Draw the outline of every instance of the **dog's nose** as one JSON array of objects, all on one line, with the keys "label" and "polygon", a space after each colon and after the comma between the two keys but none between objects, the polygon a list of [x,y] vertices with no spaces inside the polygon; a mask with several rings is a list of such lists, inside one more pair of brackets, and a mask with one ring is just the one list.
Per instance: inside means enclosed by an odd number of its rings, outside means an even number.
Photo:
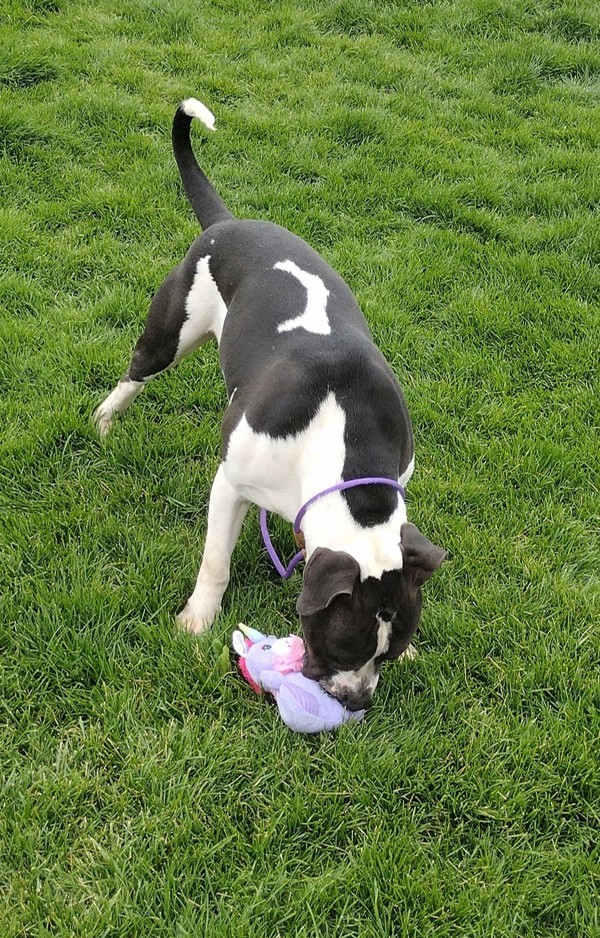
[{"label": "dog's nose", "polygon": [[371,703],[375,687],[367,685],[363,682],[360,686],[350,687],[348,685],[336,686],[335,681],[331,679],[322,679],[319,683],[326,692],[344,706],[348,710],[355,711],[367,709]]},{"label": "dog's nose", "polygon": [[370,705],[372,701],[372,692],[364,692],[345,695],[340,701],[349,711],[357,711],[367,709]]}]

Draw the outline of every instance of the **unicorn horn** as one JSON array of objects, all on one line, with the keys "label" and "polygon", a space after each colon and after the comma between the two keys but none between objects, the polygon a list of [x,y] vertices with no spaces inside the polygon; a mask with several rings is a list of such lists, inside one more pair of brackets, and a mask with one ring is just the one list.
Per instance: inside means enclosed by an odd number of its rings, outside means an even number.
[{"label": "unicorn horn", "polygon": [[265,638],[265,636],[257,630],[247,626],[243,623],[239,623],[239,628],[248,639],[253,644]]}]

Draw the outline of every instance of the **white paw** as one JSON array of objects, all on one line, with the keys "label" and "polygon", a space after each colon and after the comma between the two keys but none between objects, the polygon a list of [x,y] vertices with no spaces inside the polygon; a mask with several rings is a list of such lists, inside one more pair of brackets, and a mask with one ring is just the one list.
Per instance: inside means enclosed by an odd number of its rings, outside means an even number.
[{"label": "white paw", "polygon": [[94,412],[93,419],[98,432],[101,438],[105,438],[112,429],[114,413],[112,410],[106,408],[103,402]]},{"label": "white paw", "polygon": [[414,660],[418,655],[418,651],[416,647],[411,643],[398,657],[397,661],[408,660]]},{"label": "white paw", "polygon": [[188,602],[182,611],[177,615],[176,619],[180,627],[190,632],[197,634],[201,634],[210,628],[214,621],[220,610],[220,605],[215,608],[214,606],[202,608],[196,605],[192,606]]}]

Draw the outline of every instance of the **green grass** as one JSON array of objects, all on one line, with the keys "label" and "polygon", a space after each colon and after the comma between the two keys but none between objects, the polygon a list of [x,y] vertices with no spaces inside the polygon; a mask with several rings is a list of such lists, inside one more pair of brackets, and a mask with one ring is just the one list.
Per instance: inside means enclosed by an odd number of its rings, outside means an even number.
[{"label": "green grass", "polygon": [[[585,0],[296,1],[275,3],[120,0],[3,0],[0,75],[0,642],[0,932],[1,936],[250,936],[598,938],[600,788],[597,375],[599,354],[600,14]],[[427,587],[417,662],[388,667],[366,722],[317,739],[295,736],[242,683],[221,654],[237,622],[294,629],[298,579],[282,584],[269,567],[252,512],[235,554],[231,589],[214,632],[202,642],[177,633],[172,620],[193,586],[203,542],[209,486],[219,458],[219,416],[226,398],[214,347],[151,386],[101,447],[89,416],[126,366],[153,292],[198,232],[170,151],[170,123],[177,101],[194,93],[216,111],[219,133],[195,142],[202,163],[235,213],[272,219],[305,237],[347,278],[405,389],[415,426],[418,465],[410,489],[410,518],[451,557]],[[281,551],[293,550],[290,532],[274,524]]]}]

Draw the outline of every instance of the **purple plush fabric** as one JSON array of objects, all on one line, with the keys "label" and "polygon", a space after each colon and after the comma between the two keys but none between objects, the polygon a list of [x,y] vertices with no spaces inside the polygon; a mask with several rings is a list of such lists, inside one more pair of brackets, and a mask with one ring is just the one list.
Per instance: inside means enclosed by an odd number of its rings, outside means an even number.
[{"label": "purple plush fabric", "polygon": [[253,681],[260,687],[273,695],[284,723],[295,732],[312,733],[332,730],[349,721],[360,721],[364,715],[364,711],[349,711],[338,701],[328,695],[317,682],[307,678],[301,673],[303,646],[302,640],[297,635],[278,640],[275,636],[265,636],[242,625],[243,631],[234,632],[232,641],[234,649],[244,661],[245,668]]}]

